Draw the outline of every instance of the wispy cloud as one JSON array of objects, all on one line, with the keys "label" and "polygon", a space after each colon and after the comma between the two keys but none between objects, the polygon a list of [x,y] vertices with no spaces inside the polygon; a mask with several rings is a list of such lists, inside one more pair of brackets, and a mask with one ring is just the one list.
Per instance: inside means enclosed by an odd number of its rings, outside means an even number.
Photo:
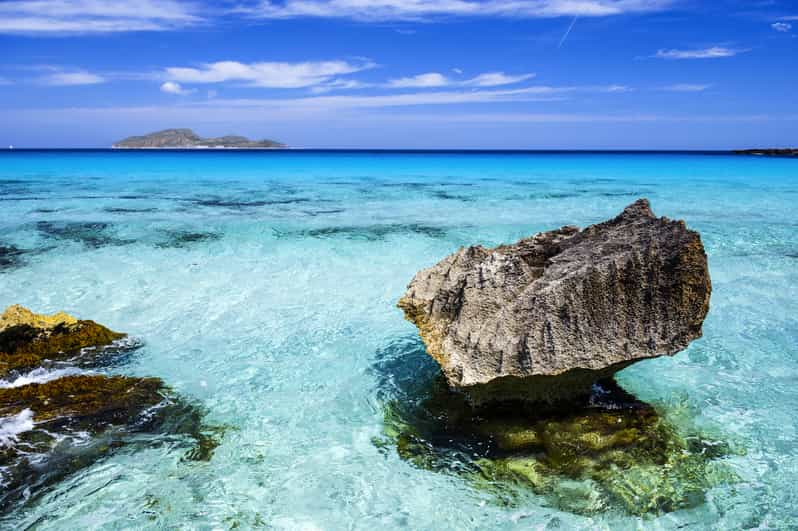
[{"label": "wispy cloud", "polygon": [[336,77],[366,70],[376,66],[373,62],[365,60],[356,63],[340,60],[330,61],[289,63],[285,62],[263,62],[246,64],[234,61],[225,61],[205,64],[198,68],[190,67],[171,67],[166,69],[165,75],[170,81],[201,84],[212,83],[220,83],[232,81],[242,82],[249,86],[271,88],[304,88],[339,82],[333,81]]},{"label": "wispy cloud", "polygon": [[99,33],[166,30],[198,23],[202,21],[194,4],[177,0],[12,0],[0,2],[0,33],[46,34]]},{"label": "wispy cloud", "polygon": [[[428,88],[456,86],[494,87],[519,83],[533,78],[536,74],[530,73],[515,75],[509,75],[502,72],[489,72],[480,74],[472,78],[464,80],[454,79],[437,72],[430,72],[413,76],[389,80],[385,85],[390,88]],[[461,73],[460,69],[454,69],[454,73]]]},{"label": "wispy cloud", "polygon": [[167,81],[160,85],[160,90],[165,93],[179,95],[186,95],[194,92],[194,89],[185,89],[178,82]]},{"label": "wispy cloud", "polygon": [[670,6],[674,0],[463,0],[288,0],[281,2],[264,0],[241,10],[251,15],[264,18],[287,18],[306,17],[349,18],[363,21],[412,20],[451,16],[470,17],[512,17],[519,18],[575,16],[597,17],[657,11]]},{"label": "wispy cloud", "polygon": [[513,102],[558,101],[566,99],[572,94],[581,93],[616,93],[625,92],[631,89],[620,85],[594,86],[561,86],[537,86],[513,89],[493,90],[455,90],[384,94],[314,96],[294,98],[237,99],[217,100],[213,103],[234,107],[273,108],[313,111],[332,111],[345,109],[384,108],[411,106],[455,105],[503,102]]},{"label": "wispy cloud", "polygon": [[777,22],[770,25],[775,30],[779,32],[790,32],[793,26],[789,23],[783,22]]},{"label": "wispy cloud", "polygon": [[76,71],[72,72],[57,72],[38,78],[37,81],[42,84],[52,86],[74,86],[99,84],[107,82],[106,78],[100,75],[84,71]]},{"label": "wispy cloud", "polygon": [[663,59],[673,59],[677,60],[684,59],[707,59],[731,57],[749,51],[748,49],[731,48],[720,46],[714,46],[709,48],[697,49],[661,49],[656,52],[655,57]]},{"label": "wispy cloud", "polygon": [[680,83],[666,86],[661,89],[663,90],[673,92],[702,92],[710,88],[712,86],[709,84],[698,84]]}]

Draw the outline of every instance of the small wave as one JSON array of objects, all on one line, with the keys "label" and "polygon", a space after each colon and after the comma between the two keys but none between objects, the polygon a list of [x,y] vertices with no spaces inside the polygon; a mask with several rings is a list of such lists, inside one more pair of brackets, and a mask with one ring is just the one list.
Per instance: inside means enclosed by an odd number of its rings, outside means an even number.
[{"label": "small wave", "polygon": [[19,434],[33,429],[34,425],[33,418],[34,414],[32,410],[26,408],[17,414],[6,417],[0,418],[0,446],[8,447],[13,445],[18,439]]},{"label": "small wave", "polygon": [[77,374],[81,374],[86,372],[74,367],[58,369],[49,369],[40,367],[31,371],[12,380],[0,380],[0,389],[15,388],[31,384],[41,384],[66,376]]}]

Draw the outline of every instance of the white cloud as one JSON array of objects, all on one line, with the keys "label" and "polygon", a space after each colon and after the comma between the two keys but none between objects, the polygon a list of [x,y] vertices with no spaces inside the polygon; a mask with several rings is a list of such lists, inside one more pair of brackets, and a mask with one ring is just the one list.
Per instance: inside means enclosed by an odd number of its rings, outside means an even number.
[{"label": "white cloud", "polygon": [[709,47],[710,48],[685,50],[675,49],[660,49],[655,55],[655,57],[665,59],[705,59],[730,57],[749,51],[746,49],[737,49],[719,46]]},{"label": "white cloud", "polygon": [[508,75],[502,72],[491,72],[481,74],[465,82],[465,84],[485,87],[498,86],[518,83],[532,78],[536,75],[532,73],[517,75]]},{"label": "white cloud", "polygon": [[173,94],[178,95],[187,95],[195,91],[192,89],[184,89],[178,82],[167,81],[160,86],[160,90],[165,93]]},{"label": "white cloud", "polygon": [[666,91],[677,92],[701,92],[706,90],[712,86],[708,84],[696,84],[680,83],[682,84],[677,84],[669,85],[662,88]]},{"label": "white cloud", "polygon": [[452,83],[447,77],[439,73],[433,72],[422,74],[414,76],[401,78],[390,80],[386,85],[393,88],[413,88],[436,87],[441,87],[446,86]]},{"label": "white cloud", "polygon": [[457,16],[470,17],[516,17],[520,18],[574,16],[596,17],[662,10],[672,4],[673,0],[468,0],[291,0],[279,2],[264,0],[252,7],[240,9],[254,16],[268,18],[318,17],[337,18],[348,18],[360,20],[415,20],[433,17]]},{"label": "white cloud", "polygon": [[775,30],[779,32],[788,32],[792,29],[792,25],[788,23],[784,22],[777,22],[770,25]]},{"label": "white cloud", "polygon": [[108,80],[105,77],[85,71],[78,71],[74,72],[57,72],[42,77],[38,79],[40,83],[53,86],[71,86],[90,85],[104,83]]},{"label": "white cloud", "polygon": [[239,81],[251,86],[271,88],[301,88],[317,86],[330,82],[337,76],[350,74],[372,68],[377,65],[367,60],[356,64],[345,61],[329,61],[292,63],[282,62],[263,62],[246,64],[234,61],[225,61],[206,64],[199,68],[181,67],[166,68],[166,77],[173,81],[187,83],[220,83],[230,81]]},{"label": "white cloud", "polygon": [[172,29],[198,23],[202,20],[195,12],[194,4],[177,0],[12,0],[0,2],[0,33],[52,34],[75,33],[99,33],[133,31],[152,31]]},{"label": "white cloud", "polygon": [[[533,78],[536,75],[531,73],[516,75],[508,75],[503,72],[491,72],[480,74],[473,78],[465,80],[455,80],[435,71],[414,76],[390,80],[384,85],[390,88],[428,88],[452,86],[467,86],[490,87],[514,84]],[[463,73],[458,69],[454,69],[455,73]]]}]

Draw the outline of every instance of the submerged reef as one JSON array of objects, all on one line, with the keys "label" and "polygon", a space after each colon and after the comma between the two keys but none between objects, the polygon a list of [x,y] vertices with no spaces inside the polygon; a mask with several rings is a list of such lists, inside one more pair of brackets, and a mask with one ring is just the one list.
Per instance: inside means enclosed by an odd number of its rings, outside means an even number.
[{"label": "submerged reef", "polygon": [[459,476],[479,492],[488,492],[496,503],[515,506],[532,496],[557,509],[581,515],[617,511],[635,515],[654,515],[701,505],[711,487],[739,480],[722,458],[735,452],[731,446],[692,427],[670,421],[667,413],[632,397],[609,378],[595,385],[590,396],[576,401],[536,404],[525,402],[496,402],[475,407],[463,394],[450,390],[440,372],[419,360],[421,348],[407,342],[395,347],[404,352],[405,363],[418,364],[413,371],[399,372],[400,357],[378,368],[384,382],[392,382],[383,397],[385,431],[373,442],[385,452],[395,451],[400,458],[419,468]]},{"label": "submerged reef", "polygon": [[40,234],[49,239],[77,242],[94,249],[109,246],[119,246],[133,244],[135,240],[121,239],[114,236],[112,230],[112,224],[105,222],[61,222],[41,221],[36,223],[36,227]]},{"label": "submerged reef", "polygon": [[417,326],[429,354],[439,363],[450,387],[466,392],[475,404],[499,400],[556,401],[589,394],[593,384],[638,361],[679,352],[702,334],[702,323],[708,311],[711,288],[706,256],[699,234],[686,228],[685,222],[654,217],[647,200],[641,198],[613,219],[581,230],[572,226],[541,233],[512,244],[489,249],[479,246],[465,247],[433,266],[417,273],[398,304],[407,318]]},{"label": "submerged reef", "polygon": [[0,243],[0,273],[5,269],[9,269],[21,266],[23,262],[22,257],[26,251],[13,245]]},{"label": "submerged reef", "polygon": [[295,237],[324,239],[341,238],[349,240],[374,241],[381,241],[393,235],[413,234],[438,239],[447,237],[447,228],[417,223],[407,224],[379,224],[359,226],[330,226],[291,232],[284,232],[273,229],[275,235],[279,238]]},{"label": "submerged reef", "polygon": [[194,244],[219,240],[221,238],[221,234],[214,232],[179,230],[168,230],[163,232],[167,239],[156,244],[158,248],[183,248],[188,247]]},{"label": "submerged reef", "polygon": [[[126,377],[84,372],[81,367],[90,366],[96,368],[109,365],[117,353],[135,349],[139,343],[92,321],[77,319],[63,312],[52,315],[36,314],[16,304],[8,308],[0,318],[0,392],[0,509],[36,495],[42,489],[120,448],[162,441],[170,437],[186,441],[186,460],[209,460],[218,441],[219,428],[205,426],[202,409],[172,392],[164,382],[157,378]],[[144,433],[158,434],[155,438],[132,437]]]}]

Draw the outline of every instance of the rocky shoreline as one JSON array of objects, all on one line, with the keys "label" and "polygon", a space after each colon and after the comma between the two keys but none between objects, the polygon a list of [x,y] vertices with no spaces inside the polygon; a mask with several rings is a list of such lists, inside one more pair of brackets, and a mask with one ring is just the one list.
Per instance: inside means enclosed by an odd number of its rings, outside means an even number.
[{"label": "rocky shoreline", "polygon": [[201,409],[177,395],[161,379],[112,375],[100,371],[110,366],[116,357],[125,355],[142,345],[125,334],[112,331],[93,321],[77,319],[63,312],[51,316],[36,314],[16,304],[8,308],[0,317],[0,483],[3,487],[0,497],[0,508],[7,508],[21,500],[30,500],[56,481],[133,442],[133,434],[148,433],[178,437],[186,440],[188,460],[209,460],[217,443],[212,435],[219,430],[205,425]]}]

